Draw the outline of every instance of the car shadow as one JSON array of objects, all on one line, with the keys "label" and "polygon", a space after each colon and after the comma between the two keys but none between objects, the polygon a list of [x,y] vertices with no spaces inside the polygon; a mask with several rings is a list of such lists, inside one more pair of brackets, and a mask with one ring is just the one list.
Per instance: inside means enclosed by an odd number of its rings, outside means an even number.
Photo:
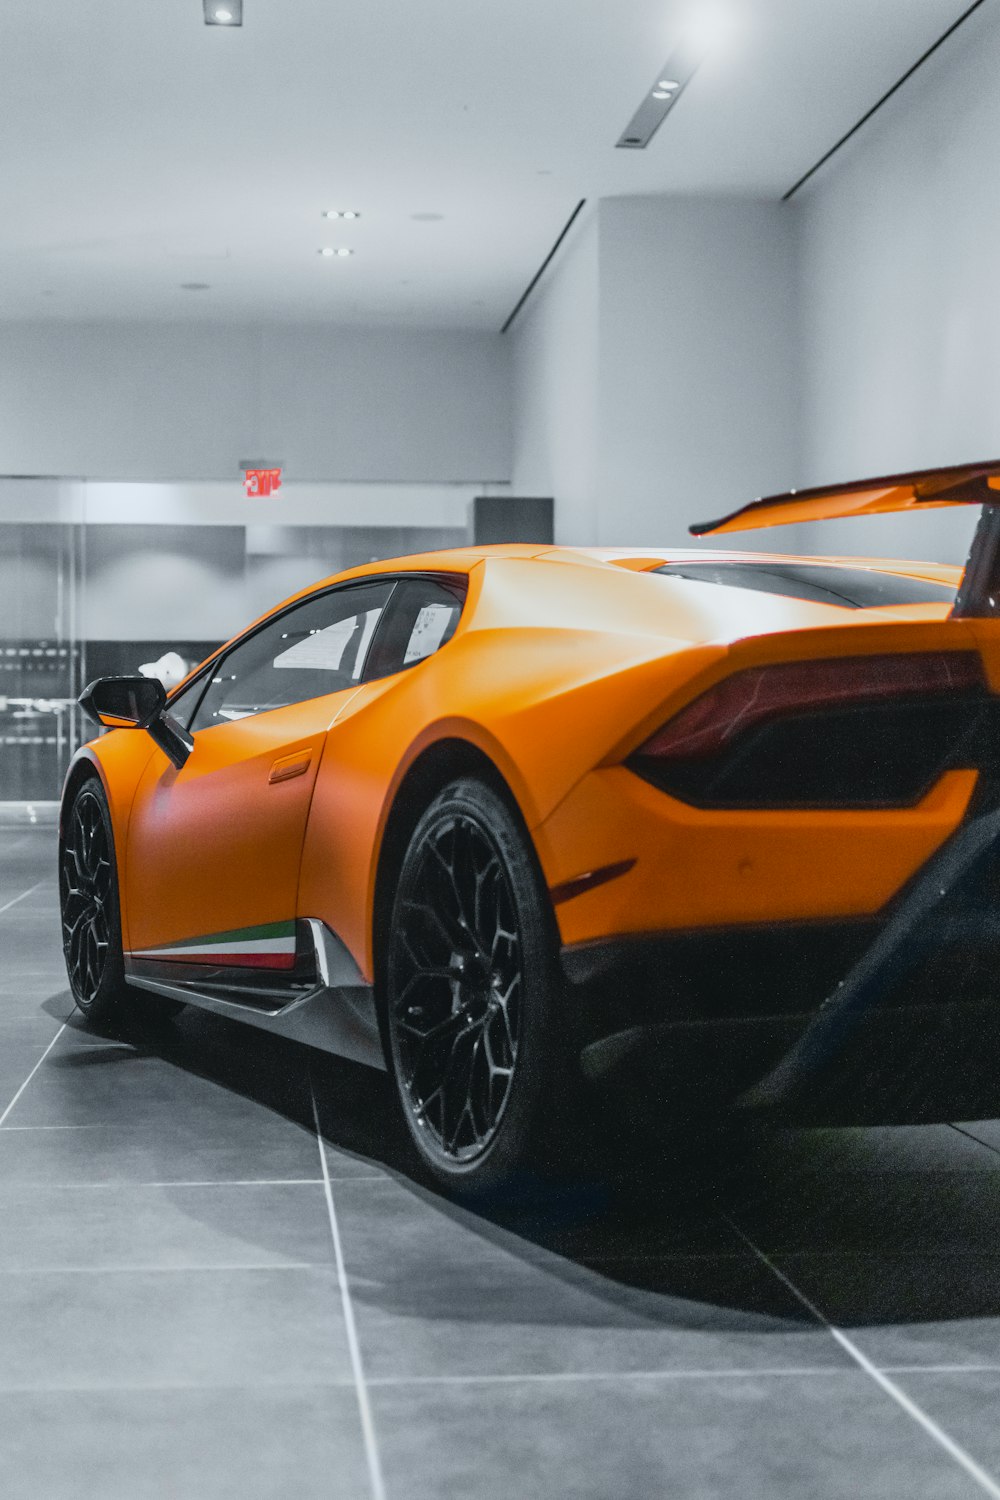
[{"label": "car shadow", "polygon": [[[442,1257],[450,1278],[440,1291],[440,1316],[451,1320],[482,1317],[514,1324],[606,1320],[609,1325],[763,1332],[816,1322],[766,1262],[805,1285],[830,1322],[857,1327],[1000,1318],[1000,1262],[995,1253],[1000,1152],[948,1126],[843,1130],[745,1129],[709,1135],[669,1157],[650,1150],[625,1173],[614,1162],[631,1154],[631,1138],[610,1136],[589,1169],[579,1163],[558,1176],[526,1175],[502,1201],[472,1204],[450,1201],[423,1178],[388,1076],[190,1008],[168,1021],[150,1005],[122,1047],[80,1046],[53,1054],[52,1067],[68,1070],[114,1071],[148,1055],[237,1095],[315,1135],[314,1098],[323,1138],[351,1175],[381,1178],[405,1232],[391,1259],[379,1255],[377,1274],[360,1264],[357,1298],[399,1315],[434,1316],[425,1264],[453,1239],[463,1244],[462,1254]],[[487,1295],[478,1256],[503,1275],[516,1264],[533,1275],[503,1281],[503,1295]],[[185,1214],[212,1216],[212,1194],[176,1197]],[[587,1297],[585,1313],[551,1294],[556,1284]],[[164,1145],[164,1180],[175,1169]],[[75,1033],[86,1028],[77,1014],[67,1023]]]}]

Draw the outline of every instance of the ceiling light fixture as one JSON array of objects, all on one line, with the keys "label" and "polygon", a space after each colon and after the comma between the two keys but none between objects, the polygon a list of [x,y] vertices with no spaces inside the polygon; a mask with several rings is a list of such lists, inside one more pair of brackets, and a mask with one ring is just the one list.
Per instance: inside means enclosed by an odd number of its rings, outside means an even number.
[{"label": "ceiling light fixture", "polygon": [[323,257],[345,257],[353,255],[354,251],[350,248],[346,247],[323,247],[317,252]]},{"label": "ceiling light fixture", "polygon": [[204,23],[209,26],[241,27],[243,22],[243,0],[225,0],[225,3],[219,3],[219,0],[203,0]]},{"label": "ceiling light fixture", "polygon": [[322,217],[331,220],[341,219],[346,220],[355,220],[361,217],[360,212],[352,210],[335,210],[330,209],[323,211]]},{"label": "ceiling light fixture", "polygon": [[636,150],[646,148],[703,60],[706,50],[699,39],[696,43],[686,32],[671,53],[655,82],[616,143],[617,148]]}]

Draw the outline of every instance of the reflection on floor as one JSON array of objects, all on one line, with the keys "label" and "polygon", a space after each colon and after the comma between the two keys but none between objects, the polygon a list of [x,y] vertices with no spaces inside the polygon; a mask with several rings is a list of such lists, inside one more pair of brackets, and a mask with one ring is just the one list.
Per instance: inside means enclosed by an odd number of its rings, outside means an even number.
[{"label": "reflection on floor", "polygon": [[1000,1488],[1000,1126],[791,1133],[757,1141],[710,1190],[684,1198],[665,1187],[629,1201],[590,1181],[553,1193],[528,1183],[521,1206],[491,1219],[454,1206],[418,1185],[386,1079],[188,1010],[171,1023],[150,1018],[134,1046],[92,1036],[70,1011],[58,941],[52,830],[0,832],[0,1486],[6,1500],[331,1500],[463,1500],[510,1495],[581,1500],[638,1497],[959,1500]]}]

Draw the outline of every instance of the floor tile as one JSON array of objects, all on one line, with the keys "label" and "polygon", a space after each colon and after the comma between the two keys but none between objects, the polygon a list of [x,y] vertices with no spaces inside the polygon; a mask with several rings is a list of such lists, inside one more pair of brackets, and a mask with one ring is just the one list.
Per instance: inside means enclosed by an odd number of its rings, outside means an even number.
[{"label": "floor tile", "polygon": [[0,1272],[96,1271],[120,1268],[277,1267],[287,1264],[328,1264],[332,1248],[324,1191],[319,1186],[215,1186],[194,1188],[8,1186],[0,1191]]},{"label": "floor tile", "polygon": [[[61,1185],[93,1183],[138,1183],[267,1180],[318,1178],[321,1171],[316,1139],[298,1126],[261,1110],[256,1120],[250,1113],[242,1121],[215,1117],[201,1110],[192,1113],[179,1106],[155,1120],[100,1122],[68,1127],[24,1126],[15,1110],[0,1132],[0,1186],[11,1183]],[[331,1161],[331,1175],[338,1165]]]},{"label": "floor tile", "polygon": [[646,1258],[583,1266],[496,1231],[494,1226],[421,1198],[395,1182],[363,1184],[348,1181],[337,1185],[335,1203],[365,1365],[368,1376],[550,1373],[699,1368],[742,1368],[822,1366],[846,1362],[833,1340],[809,1318],[775,1276],[749,1255]]},{"label": "floor tile", "polygon": [[21,1275],[0,1276],[0,1390],[231,1386],[353,1383],[336,1271],[283,1269],[267,1271],[179,1272],[126,1272],[78,1275],[64,1282],[55,1294],[50,1276]]},{"label": "floor tile", "polygon": [[1000,1152],[1000,1119],[990,1121],[981,1121],[961,1122],[961,1130],[980,1141],[995,1151]]},{"label": "floor tile", "polygon": [[0,1462],[5,1500],[210,1500],[370,1500],[370,1488],[354,1391],[347,1388],[306,1386],[265,1390],[99,1391],[6,1395],[0,1439]]},{"label": "floor tile", "polygon": [[971,1372],[950,1374],[922,1372],[893,1376],[894,1381],[935,1422],[941,1427],[1000,1485],[1000,1372],[980,1373]]},{"label": "floor tile", "polygon": [[842,1327],[856,1345],[878,1365],[1000,1364],[1000,1249],[994,1254],[950,1249],[934,1256],[915,1251],[901,1256],[846,1254],[780,1257],[775,1262],[832,1323]]},{"label": "floor tile", "polygon": [[687,1500],[773,1500],[776,1495],[812,1500],[972,1500],[977,1491],[965,1474],[859,1371],[805,1378],[769,1378],[506,1384],[373,1388],[372,1397],[388,1492],[396,1500],[490,1500],[501,1494],[544,1496],[546,1500],[609,1500],[613,1497],[679,1496]]},{"label": "floor tile", "polygon": [[731,1209],[735,1220],[763,1250],[780,1253],[854,1251],[888,1255],[919,1251],[993,1249],[1000,1241],[1000,1180],[992,1171],[936,1171],[926,1174],[909,1168],[892,1174],[823,1175],[788,1183],[783,1193],[777,1185],[765,1193],[758,1184],[747,1185]]}]

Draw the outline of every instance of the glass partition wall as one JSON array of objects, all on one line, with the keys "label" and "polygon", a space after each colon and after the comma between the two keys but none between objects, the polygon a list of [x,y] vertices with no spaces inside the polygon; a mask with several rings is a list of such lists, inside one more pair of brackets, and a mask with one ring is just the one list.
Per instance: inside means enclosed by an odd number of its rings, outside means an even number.
[{"label": "glass partition wall", "polygon": [[[87,682],[101,675],[138,672],[160,677],[168,688],[221,643],[282,599],[332,573],[379,558],[464,544],[466,493],[448,496],[448,505],[420,504],[421,495],[412,496],[413,524],[399,524],[400,497],[396,496],[385,521],[371,503],[372,521],[361,525],[352,517],[366,512],[356,501],[347,508],[353,519],[322,524],[315,512],[344,510],[345,505],[312,503],[287,525],[253,515],[233,525],[236,486],[225,487],[228,506],[215,505],[227,524],[212,524],[210,496],[196,522],[178,516],[177,486],[119,486],[123,492],[142,489],[141,502],[122,519],[109,512],[106,485],[100,487],[104,504],[88,506],[88,486],[80,482],[0,479],[0,804],[46,804],[58,799],[65,770],[76,747],[94,734],[75,701]],[[430,521],[453,524],[421,524],[421,509]]]},{"label": "glass partition wall", "polygon": [[55,797],[73,749],[80,741],[80,712],[76,700],[83,686],[84,667],[77,617],[81,571],[82,529],[69,523],[54,521],[46,523],[0,523],[0,802],[36,802]]}]

